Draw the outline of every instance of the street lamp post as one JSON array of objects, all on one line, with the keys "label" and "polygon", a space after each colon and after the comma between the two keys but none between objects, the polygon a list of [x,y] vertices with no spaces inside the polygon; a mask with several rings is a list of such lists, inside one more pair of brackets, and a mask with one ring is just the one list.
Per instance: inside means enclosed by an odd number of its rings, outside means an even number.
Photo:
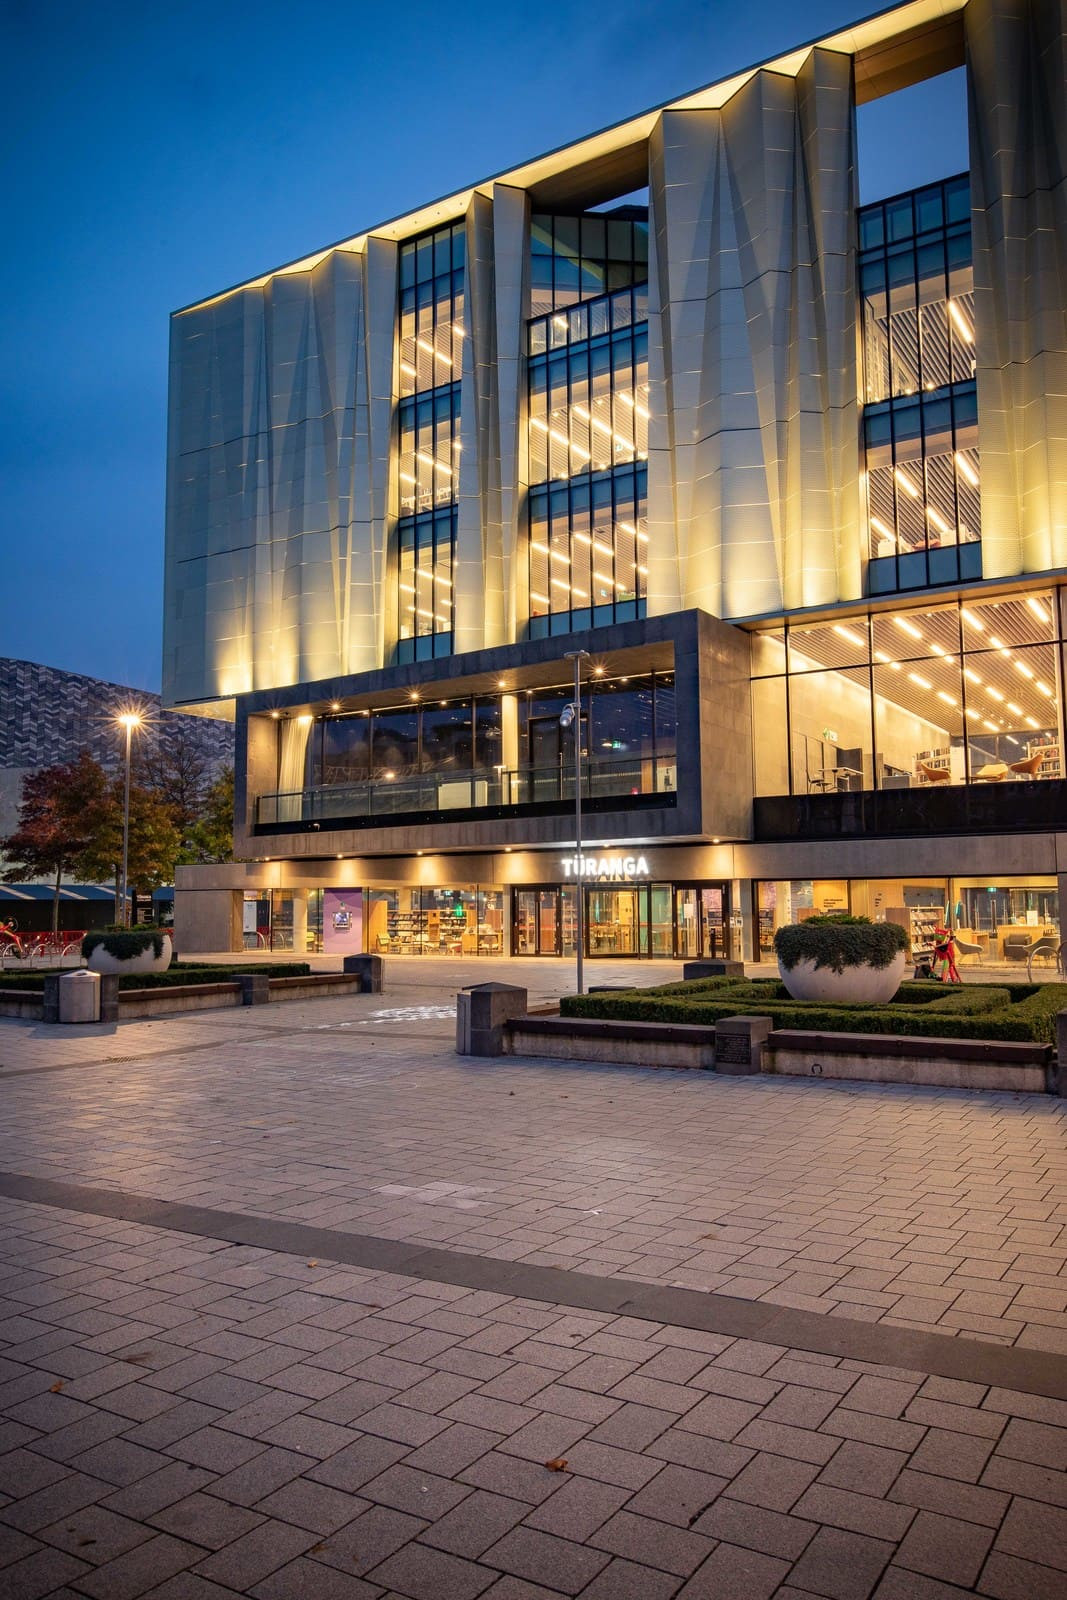
[{"label": "street lamp post", "polygon": [[143,719],[140,713],[128,712],[117,716],[117,722],[125,731],[125,769],[120,889],[121,897],[121,923],[124,928],[129,926],[128,881],[128,862],[132,735],[135,728],[140,728]]},{"label": "street lamp post", "polygon": [[565,659],[574,661],[574,699],[563,710],[560,716],[560,726],[565,729],[573,724],[574,731],[575,817],[577,878],[576,895],[576,992],[580,995],[584,993],[584,941],[585,937],[584,888],[582,873],[582,810],[581,795],[582,773],[581,744],[581,661],[589,658],[590,652],[585,649],[565,653]]}]

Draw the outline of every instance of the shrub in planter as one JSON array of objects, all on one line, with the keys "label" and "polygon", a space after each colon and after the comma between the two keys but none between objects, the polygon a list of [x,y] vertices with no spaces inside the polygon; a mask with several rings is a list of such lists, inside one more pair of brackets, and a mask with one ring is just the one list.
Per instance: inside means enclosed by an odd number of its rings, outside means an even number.
[{"label": "shrub in planter", "polygon": [[87,934],[82,943],[82,955],[91,970],[102,973],[164,972],[169,967],[173,952],[169,931],[158,928],[139,928],[114,932],[94,932]]},{"label": "shrub in planter", "polygon": [[872,923],[869,919],[835,914],[810,918],[804,923],[779,927],[774,940],[781,979],[794,999],[854,1003],[885,1003],[891,1000],[899,987],[906,964],[909,942],[905,929],[893,922]]}]

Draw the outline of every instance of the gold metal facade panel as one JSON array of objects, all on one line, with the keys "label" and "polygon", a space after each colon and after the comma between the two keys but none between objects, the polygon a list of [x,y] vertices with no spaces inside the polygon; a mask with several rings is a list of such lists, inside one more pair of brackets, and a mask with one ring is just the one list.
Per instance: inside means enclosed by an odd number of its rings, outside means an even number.
[{"label": "gold metal facade panel", "polygon": [[760,71],[722,109],[663,113],[650,147],[651,266],[650,301],[649,608],[653,612],[693,605],[725,618],[857,598],[861,593],[855,259],[855,121],[851,57],[816,49],[794,77]]},{"label": "gold metal facade panel", "polygon": [[992,579],[1067,566],[1067,0],[971,0],[965,11],[969,88],[976,342],[983,514],[983,575]]}]

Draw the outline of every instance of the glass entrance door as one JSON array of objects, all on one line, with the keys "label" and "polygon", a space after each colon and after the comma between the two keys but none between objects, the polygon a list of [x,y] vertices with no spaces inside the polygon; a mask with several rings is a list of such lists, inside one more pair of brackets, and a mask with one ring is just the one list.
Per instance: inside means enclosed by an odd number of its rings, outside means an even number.
[{"label": "glass entrance door", "polygon": [[647,891],[635,888],[587,889],[587,951],[590,956],[633,956],[643,953],[642,946],[647,946],[647,913],[640,903],[647,895]]},{"label": "glass entrance door", "polygon": [[728,910],[726,889],[721,885],[704,887],[700,890],[701,902],[701,922],[702,944],[701,954],[704,958],[717,959],[729,958],[728,937]]},{"label": "glass entrance door", "polygon": [[675,933],[674,956],[680,960],[696,959],[702,954],[701,943],[701,902],[700,891],[692,887],[675,888]]}]

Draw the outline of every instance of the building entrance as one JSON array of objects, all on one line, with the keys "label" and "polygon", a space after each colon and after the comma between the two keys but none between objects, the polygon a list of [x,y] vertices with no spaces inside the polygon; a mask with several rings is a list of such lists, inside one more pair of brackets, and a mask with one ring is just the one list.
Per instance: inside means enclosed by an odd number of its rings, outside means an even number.
[{"label": "building entrance", "polygon": [[[729,954],[729,900],[727,884],[693,884],[645,883],[585,887],[585,954],[591,957],[684,959],[713,958]],[[575,953],[577,887],[557,885],[516,889],[513,895],[513,951],[514,955],[570,956]]]}]

